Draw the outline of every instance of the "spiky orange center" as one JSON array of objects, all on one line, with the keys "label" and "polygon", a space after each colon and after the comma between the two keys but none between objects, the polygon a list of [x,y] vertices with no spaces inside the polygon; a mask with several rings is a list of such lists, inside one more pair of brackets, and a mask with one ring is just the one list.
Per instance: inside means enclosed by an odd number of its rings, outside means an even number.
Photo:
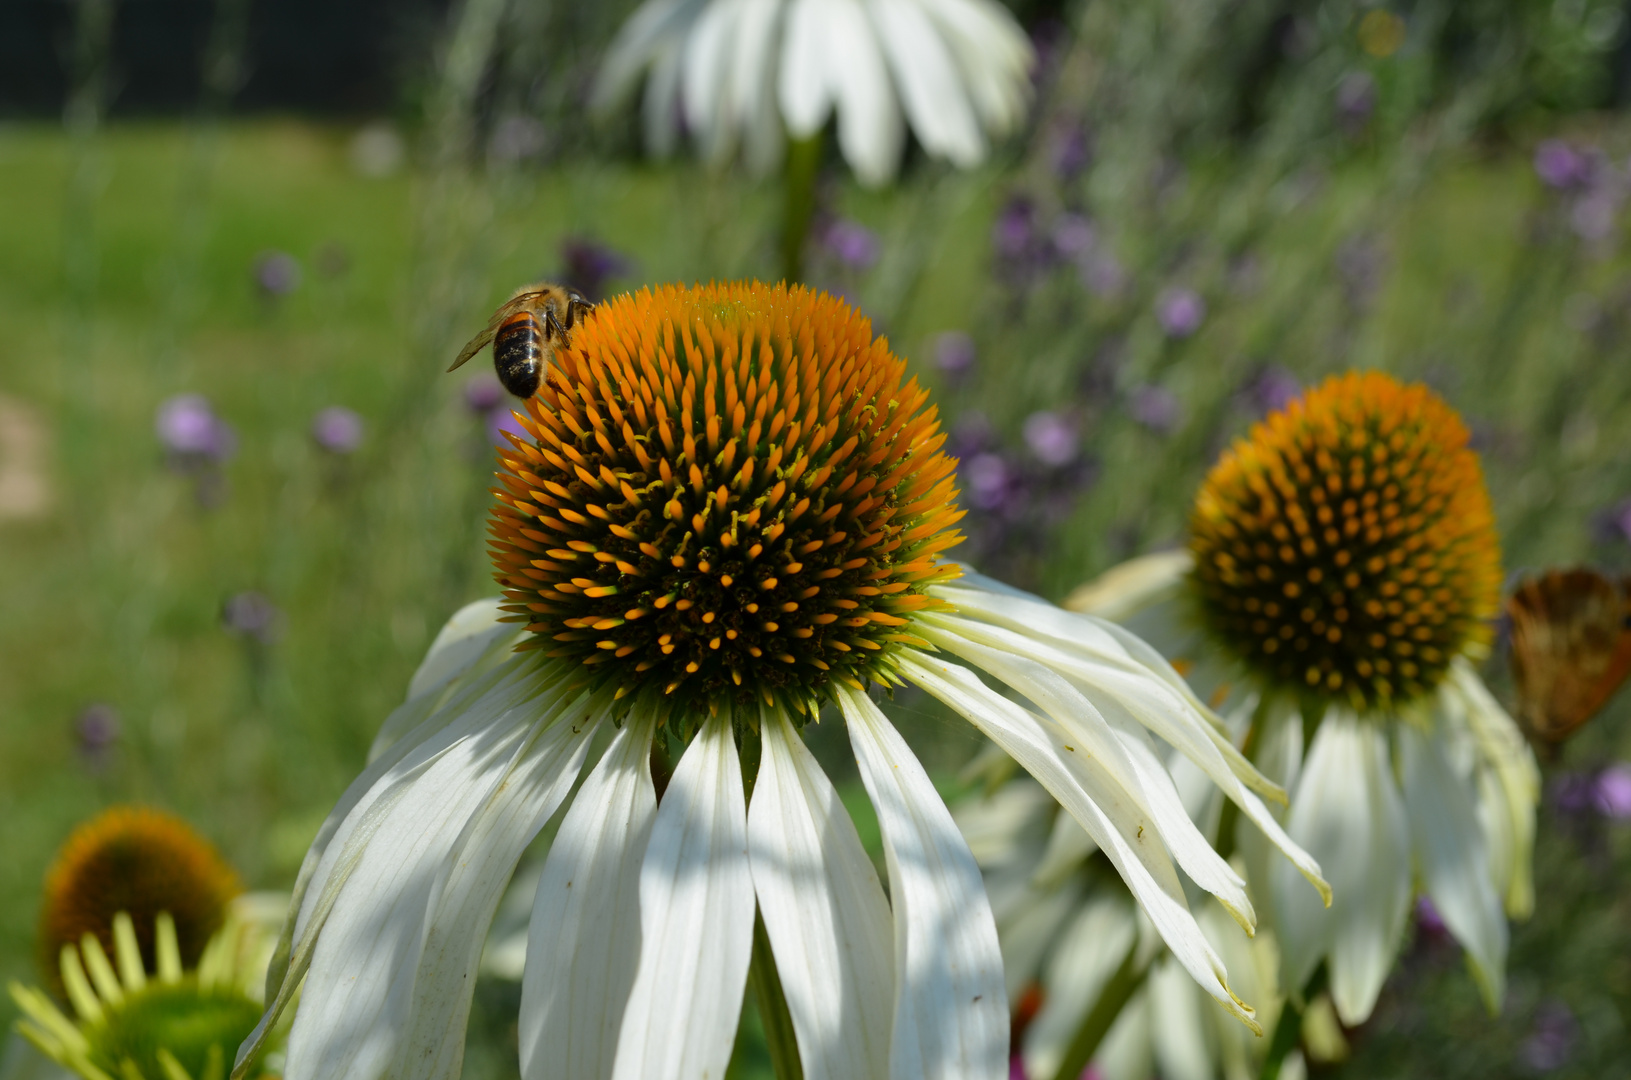
[{"label": "spiky orange center", "polygon": [[39,934],[40,964],[47,981],[60,990],[59,957],[63,945],[78,945],[86,933],[95,936],[109,956],[114,954],[112,927],[114,916],[122,911],[131,914],[146,969],[156,971],[154,925],[159,912],[168,912],[174,920],[182,964],[195,967],[211,935],[222,926],[229,902],[242,891],[241,881],[210,844],[181,819],[150,808],[113,807],[77,828],[69,837],[46,876]]},{"label": "spiky orange center", "polygon": [[1427,388],[1370,372],[1333,378],[1258,425],[1222,457],[1203,485],[1190,521],[1201,616],[1215,638],[1270,683],[1368,708],[1417,696],[1437,686],[1454,657],[1488,636],[1488,622],[1498,611],[1500,581],[1498,540],[1481,468],[1459,415]]},{"label": "spiky orange center", "polygon": [[862,685],[892,643],[905,640],[911,613],[935,604],[926,587],[957,572],[935,557],[959,541],[952,461],[938,451],[944,439],[926,393],[865,319],[842,301],[804,289],[753,283],[643,291],[601,304],[580,326],[521,420],[531,439],[510,438],[515,451],[504,459],[491,526],[494,560],[510,611],[523,618],[549,656],[582,662],[599,684],[614,681],[622,694],[647,690],[704,703],[819,700],[832,678]]}]

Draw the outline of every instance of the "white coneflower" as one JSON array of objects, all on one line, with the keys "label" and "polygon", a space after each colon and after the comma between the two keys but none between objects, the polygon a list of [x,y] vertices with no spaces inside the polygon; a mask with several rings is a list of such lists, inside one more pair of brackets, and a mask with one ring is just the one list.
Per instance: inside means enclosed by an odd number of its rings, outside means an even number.
[{"label": "white coneflower", "polygon": [[595,89],[595,106],[606,110],[629,96],[649,70],[643,103],[647,144],[661,155],[672,151],[682,120],[711,159],[728,159],[741,145],[751,165],[767,169],[780,159],[785,132],[800,140],[817,134],[836,111],[840,150],[864,183],[883,184],[896,174],[903,148],[903,117],[927,153],[966,168],[984,159],[989,141],[1013,131],[1023,119],[1030,92],[1029,71],[1034,59],[1030,42],[1006,9],[991,0],[647,0],[624,25],[604,64]]},{"label": "white coneflower", "polygon": [[[721,1077],[729,1059],[749,967],[780,987],[797,1045],[780,1048],[809,1077],[1005,1077],[1009,1023],[997,935],[975,861],[921,765],[866,691],[868,684],[914,683],[949,703],[1029,769],[1108,853],[1178,960],[1214,996],[1250,1023],[1188,907],[1178,866],[1249,927],[1255,917],[1239,876],[1200,838],[1150,744],[1149,730],[1180,749],[1314,879],[1319,871],[1282,833],[1255,792],[1279,795],[1230,745],[1165,662],[1120,629],[965,578],[939,556],[958,541],[953,469],[927,395],[858,313],[826,294],[753,284],[661,289],[603,303],[577,328],[504,458],[491,532],[503,602],[468,607],[444,630],[376,746],[377,755],[322,827],[299,879],[271,1024],[301,989],[286,1077],[456,1077],[475,974],[494,910],[522,851],[573,791],[597,732],[613,737],[570,801],[539,877],[526,952],[519,1033],[526,1078]],[[883,835],[888,898],[837,795],[800,736],[827,704],[842,716]],[[654,745],[679,758],[659,801],[649,768]],[[976,676],[973,667],[1026,695],[1038,711],[1020,706]],[[769,948],[754,950],[756,910]]]},{"label": "white coneflower", "polygon": [[1508,938],[1507,915],[1526,916],[1534,903],[1529,871],[1539,770],[1517,727],[1481,682],[1471,662],[1482,656],[1499,603],[1499,547],[1480,467],[1460,418],[1429,390],[1368,373],[1332,379],[1253,429],[1214,468],[1196,501],[1188,553],[1138,559],[1066,603],[1119,618],[1169,656],[1228,717],[1254,763],[1292,792],[1286,830],[1327,868],[1337,897],[1329,912],[1310,905],[1280,867],[1265,863],[1251,836],[1241,836],[1257,898],[1265,901],[1280,949],[1285,992],[1296,993],[1325,961],[1331,997],[1344,1024],[1367,1019],[1400,944],[1418,881],[1466,952],[1473,972],[1492,1009],[1501,1001]]}]

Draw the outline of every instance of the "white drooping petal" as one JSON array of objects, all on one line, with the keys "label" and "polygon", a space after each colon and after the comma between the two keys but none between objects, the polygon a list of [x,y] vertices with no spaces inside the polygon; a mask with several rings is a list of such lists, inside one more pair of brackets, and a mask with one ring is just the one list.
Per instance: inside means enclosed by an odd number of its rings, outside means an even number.
[{"label": "white drooping petal", "polygon": [[738,23],[734,53],[732,57],[726,102],[734,122],[741,126],[746,159],[751,170],[763,175],[778,163],[782,152],[783,133],[776,111],[776,66],[784,0],[745,0]]},{"label": "white drooping petal", "polygon": [[363,1080],[391,1073],[410,1028],[417,971],[428,927],[427,920],[445,858],[557,713],[560,694],[529,694],[498,700],[509,707],[411,772],[410,778],[367,806],[359,805],[348,818],[368,817],[325,854],[339,862],[316,895],[310,895],[295,934],[295,958],[285,984],[306,976],[300,1007],[290,1034],[285,1075],[295,1080],[342,1075]]},{"label": "white drooping petal", "polygon": [[901,674],[964,716],[1026,769],[1078,821],[1109,858],[1169,948],[1205,991],[1254,1031],[1260,1031],[1251,1009],[1230,990],[1222,963],[1189,910],[1182,886],[1156,831],[1096,758],[1081,751],[1055,722],[1033,714],[985,686],[970,670],[904,649],[896,654]]},{"label": "white drooping petal", "polygon": [[755,890],[795,1032],[805,1080],[887,1080],[894,984],[891,912],[874,868],[837,793],[784,714],[768,709],[761,718],[762,758],[748,814],[749,852]]},{"label": "white drooping petal", "polygon": [[608,711],[584,705],[582,714],[568,712],[535,734],[485,803],[477,809],[442,863],[425,922],[424,943],[414,980],[412,1012],[406,1040],[391,1075],[394,1080],[457,1080],[462,1070],[466,1030],[482,948],[500,898],[524,850],[570,792],[580,774],[590,740]]},{"label": "white drooping petal", "polygon": [[687,126],[701,142],[704,158],[721,163],[734,150],[735,122],[729,108],[729,79],[738,21],[746,0],[712,0],[689,29],[684,44],[682,75],[682,102]]},{"label": "white drooping petal", "polygon": [[1517,725],[1490,693],[1469,662],[1458,657],[1441,691],[1440,702],[1453,703],[1456,708],[1444,710],[1463,722],[1477,747],[1479,784],[1479,812],[1490,847],[1492,876],[1502,895],[1507,912],[1517,919],[1529,916],[1534,906],[1532,867],[1536,807],[1540,792],[1540,773],[1534,754]]},{"label": "white drooping petal", "polygon": [[986,144],[956,65],[933,22],[915,0],[872,0],[868,8],[913,132],[930,156],[944,157],[967,169],[984,159]]},{"label": "white drooping petal", "polygon": [[820,131],[830,114],[835,96],[833,87],[828,84],[823,0],[791,0],[787,10],[780,63],[777,91],[783,119],[790,133],[799,138],[807,138]]},{"label": "white drooping petal", "polygon": [[681,758],[659,805],[640,872],[640,958],[619,1037],[613,1080],[691,1080],[723,1076],[731,1055],[752,948],[755,899],[748,861],[746,811],[740,767],[729,716],[722,712],[708,719]]},{"label": "white drooping petal", "polygon": [[1060,675],[1023,652],[1023,643],[1006,640],[1000,628],[984,627],[982,636],[989,635],[1008,647],[993,647],[971,639],[983,629],[971,621],[924,616],[918,632],[934,644],[986,670],[1026,696],[1072,737],[1078,753],[1106,771],[1108,783],[1120,788],[1142,815],[1148,817],[1174,858],[1196,883],[1216,896],[1249,931],[1255,924],[1253,909],[1240,876],[1221,859],[1188,817],[1166,772],[1140,755],[1139,762],[1097,706]]},{"label": "white drooping petal", "polygon": [[378,832],[392,820],[392,811],[429,775],[442,776],[437,769],[446,757],[463,762],[474,752],[488,759],[518,745],[538,717],[561,705],[559,692],[550,688],[558,681],[559,671],[531,655],[511,659],[459,686],[434,714],[372,761],[343,794],[320,829],[303,863],[290,902],[289,914],[268,971],[267,1012],[239,1052],[239,1065],[251,1058],[294,997],[313,957],[322,929]]},{"label": "white drooping petal", "polygon": [[938,793],[903,739],[866,694],[840,687],[838,693],[862,779],[878,816],[888,867],[894,920],[895,1000],[889,1074],[891,1080],[1002,1080],[1007,1076],[1009,1020],[1002,961],[994,922],[975,862]]},{"label": "white drooping petal", "polygon": [[1159,1019],[1159,1034],[1152,1042],[1161,1080],[1213,1080],[1215,1054],[1212,1049],[1202,1009],[1210,1008],[1180,966],[1169,957],[1164,957],[1154,965],[1149,977],[1147,991],[1153,1015]]},{"label": "white drooping petal", "polygon": [[649,769],[655,716],[639,708],[632,713],[581,787],[560,826],[539,877],[528,934],[519,1023],[519,1048],[524,1080],[602,1080],[612,1072],[625,1005],[635,978],[640,952],[640,870],[656,810],[656,797]]},{"label": "white drooping petal", "polygon": [[1331,709],[1321,720],[1292,798],[1286,831],[1328,869],[1335,898],[1329,911],[1322,910],[1283,863],[1272,865],[1270,875],[1286,991],[1300,990],[1323,955],[1328,959],[1331,997],[1343,1023],[1356,1024],[1368,1017],[1396,954],[1408,912],[1411,887],[1409,824],[1392,772],[1386,735],[1381,725],[1363,720],[1347,710]]},{"label": "white drooping petal", "polygon": [[1124,561],[1073,591],[1061,604],[1064,609],[1120,623],[1151,605],[1170,599],[1177,594],[1185,576],[1193,566],[1193,559],[1186,550],[1155,553]]},{"label": "white drooping petal", "polygon": [[863,184],[877,186],[889,181],[898,169],[904,137],[901,111],[877,40],[859,0],[799,0],[800,4],[817,4],[825,30],[824,61],[828,91],[836,103],[838,118],[838,140],[841,151]]},{"label": "white drooping petal", "polygon": [[591,94],[591,108],[602,113],[617,106],[633,91],[646,67],[661,53],[675,49],[687,30],[710,0],[650,0],[638,9],[620,29],[600,67]]},{"label": "white drooping petal", "polygon": [[[1217,727],[1179,675],[1146,644],[1114,624],[1066,612],[1033,600],[950,586],[941,591],[961,607],[1001,625],[963,617],[925,616],[928,620],[1000,652],[1022,654],[1058,673],[1109,715],[1118,705],[1152,733],[1168,743],[1211,780],[1299,871],[1328,904],[1331,893],[1316,860],[1294,843],[1251,787],[1284,801],[1283,791],[1249,763]],[[1192,861],[1205,868],[1210,861],[1197,847],[1191,860],[1174,848],[1187,872]],[[1202,871],[1215,875],[1212,880],[1229,881],[1214,865]],[[1218,892],[1226,906],[1237,902]],[[1200,877],[1195,880],[1214,892]]]},{"label": "white drooping petal", "polygon": [[646,145],[657,158],[662,159],[672,155],[677,145],[680,125],[679,118],[684,53],[682,41],[674,40],[664,44],[653,58],[642,102],[642,119]]},{"label": "white drooping petal", "polygon": [[1401,783],[1410,821],[1417,870],[1427,892],[1450,931],[1466,949],[1477,982],[1491,1011],[1498,1010],[1503,996],[1508,930],[1501,902],[1489,870],[1487,850],[1478,818],[1471,778],[1460,777],[1447,760],[1439,740],[1424,734],[1407,722],[1397,725]]},{"label": "white drooping petal", "polygon": [[1137,920],[1134,908],[1124,894],[1116,895],[1110,890],[1102,890],[1080,906],[1068,926],[1060,936],[1042,973],[1046,990],[1042,1005],[1024,1036],[1022,1049],[1027,1076],[1050,1077],[1057,1072],[1065,1053],[1084,1018],[1137,941]]},{"label": "white drooping petal", "polygon": [[1024,117],[1030,86],[1028,75],[1036,57],[1029,39],[1007,9],[991,0],[935,0],[922,4],[927,14],[934,20],[959,64],[970,98],[991,134],[1000,136],[1016,129]]}]

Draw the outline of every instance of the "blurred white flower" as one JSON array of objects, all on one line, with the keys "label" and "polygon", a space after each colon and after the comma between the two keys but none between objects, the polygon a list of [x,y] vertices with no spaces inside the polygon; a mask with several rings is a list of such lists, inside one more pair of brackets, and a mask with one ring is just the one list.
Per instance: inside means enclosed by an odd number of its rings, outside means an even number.
[{"label": "blurred white flower", "polygon": [[593,105],[605,112],[628,98],[645,74],[644,117],[647,146],[660,155],[671,153],[681,128],[691,131],[709,160],[724,161],[741,148],[753,169],[766,171],[780,161],[785,133],[801,139],[817,134],[836,110],[840,150],[863,183],[879,185],[893,178],[902,156],[905,122],[929,155],[969,168],[984,159],[991,139],[1005,136],[1022,122],[1030,94],[1031,43],[1007,10],[993,0],[647,0],[623,27],[600,70]]}]

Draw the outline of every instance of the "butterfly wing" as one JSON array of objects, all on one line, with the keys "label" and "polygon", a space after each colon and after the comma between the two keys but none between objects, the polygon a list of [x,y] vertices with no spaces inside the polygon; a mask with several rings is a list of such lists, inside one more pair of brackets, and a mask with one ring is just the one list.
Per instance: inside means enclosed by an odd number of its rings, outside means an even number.
[{"label": "butterfly wing", "polygon": [[1534,736],[1546,743],[1561,743],[1602,708],[1631,672],[1631,582],[1616,581],[1585,568],[1550,572],[1521,586],[1507,603],[1512,625],[1512,660],[1520,715]]}]

